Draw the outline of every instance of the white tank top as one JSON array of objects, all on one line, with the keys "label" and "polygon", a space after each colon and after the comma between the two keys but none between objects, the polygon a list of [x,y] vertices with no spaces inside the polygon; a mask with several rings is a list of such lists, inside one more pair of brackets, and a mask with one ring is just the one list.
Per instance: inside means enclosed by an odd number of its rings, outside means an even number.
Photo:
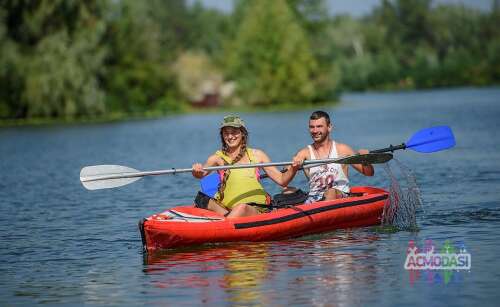
[{"label": "white tank top", "polygon": [[[342,168],[341,164],[332,163],[313,167],[309,169],[309,195],[306,202],[308,203],[322,200],[326,190],[330,188],[334,188],[343,192],[344,193],[350,193],[349,181]],[[338,158],[338,156],[335,142],[333,140],[332,143],[331,150],[328,158]],[[311,160],[316,159],[312,145],[308,145]]]}]

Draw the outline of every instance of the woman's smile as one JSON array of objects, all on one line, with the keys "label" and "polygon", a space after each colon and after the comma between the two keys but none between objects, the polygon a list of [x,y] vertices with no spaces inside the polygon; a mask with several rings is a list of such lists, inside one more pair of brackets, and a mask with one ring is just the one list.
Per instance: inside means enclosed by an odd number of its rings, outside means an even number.
[{"label": "woman's smile", "polygon": [[241,142],[242,136],[241,130],[237,128],[229,127],[224,127],[222,132],[224,140],[228,145],[233,145],[233,146],[237,145]]}]

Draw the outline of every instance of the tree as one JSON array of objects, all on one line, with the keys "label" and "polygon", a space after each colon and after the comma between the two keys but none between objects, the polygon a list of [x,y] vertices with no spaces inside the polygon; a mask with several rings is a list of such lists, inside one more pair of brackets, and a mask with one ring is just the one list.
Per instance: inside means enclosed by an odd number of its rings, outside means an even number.
[{"label": "tree", "polygon": [[213,9],[204,9],[198,1],[189,12],[190,28],[191,35],[189,44],[186,49],[201,51],[218,60],[224,61],[223,52],[223,47],[225,42],[229,36],[231,27],[230,20],[230,16]]},{"label": "tree", "polygon": [[431,17],[431,0],[400,0],[394,1],[384,0],[379,8],[375,9],[371,18],[378,25],[385,26],[388,30],[386,40],[388,47],[393,50],[397,51],[398,59],[402,66],[407,69],[412,65],[412,61],[414,57],[415,47],[433,45],[434,39],[434,30]]},{"label": "tree", "polygon": [[229,45],[227,67],[230,78],[236,80],[238,84],[238,89],[244,100],[253,105],[269,105],[273,103],[301,103],[310,101],[314,95],[314,85],[313,80],[317,67],[304,32],[292,13],[285,0],[268,1],[264,0],[255,0],[250,3],[245,12],[244,18],[238,30],[235,40]]},{"label": "tree", "polygon": [[105,38],[110,50],[105,61],[106,72],[102,79],[107,91],[107,104],[112,111],[136,114],[152,111],[167,111],[179,108],[177,99],[178,95],[174,75],[169,66],[174,60],[180,49],[174,48],[177,34],[173,27],[168,31],[162,31],[162,28],[169,28],[166,24],[159,21],[170,4],[177,6],[178,2],[162,2],[154,1],[149,3],[131,0],[123,0],[113,4],[108,17],[108,30]]},{"label": "tree", "polygon": [[101,17],[106,4],[100,1],[84,1],[42,0],[38,1],[6,0],[2,5],[2,48],[6,53],[6,57],[2,59],[4,69],[0,72],[1,111],[1,117],[69,117],[98,114],[104,111],[104,97],[97,78],[100,72],[105,49],[99,44],[106,27]]}]

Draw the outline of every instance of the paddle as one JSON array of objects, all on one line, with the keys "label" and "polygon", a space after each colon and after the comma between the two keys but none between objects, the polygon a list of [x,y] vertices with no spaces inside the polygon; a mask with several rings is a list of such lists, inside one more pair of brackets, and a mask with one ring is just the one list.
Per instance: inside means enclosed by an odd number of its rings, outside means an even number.
[{"label": "paddle", "polygon": [[400,145],[394,146],[392,144],[386,148],[370,151],[370,153],[377,153],[392,152],[403,149],[409,149],[423,153],[431,153],[447,149],[455,146],[455,139],[450,127],[446,126],[436,126],[429,128],[423,129],[415,133],[407,142]]},{"label": "paddle", "polygon": [[[430,153],[444,150],[453,147],[455,144],[455,139],[452,131],[449,126],[436,126],[420,130],[414,134],[412,136],[407,142],[396,146],[390,145],[389,147],[370,151],[370,153],[379,153],[392,152],[399,150],[411,149],[417,152],[426,153]],[[259,177],[263,179],[268,177],[266,173]],[[286,172],[285,168],[282,172]],[[355,162],[350,164],[356,164]],[[308,168],[313,166],[309,166]]]},{"label": "paddle", "polygon": [[[392,152],[403,149],[410,149],[417,152],[428,153],[436,152],[450,148],[455,145],[455,139],[449,126],[437,126],[418,131],[405,143],[395,146],[391,145],[386,148],[370,151],[369,155],[355,155],[342,158],[304,161],[304,165],[311,164],[339,163],[344,164],[355,164],[366,163],[373,164],[386,162],[392,158],[392,154],[387,154],[383,155],[383,153]],[[84,167],[81,171],[80,179],[85,188],[92,190],[117,187],[126,185],[136,181],[145,176],[182,173],[185,172],[191,172],[192,168],[182,169],[175,169],[155,171],[143,172],[138,171],[132,168],[116,165],[100,165]],[[233,165],[210,167],[204,169],[210,171],[239,168],[244,168],[291,165],[293,162],[275,162],[273,163],[247,164]]]},{"label": "paddle", "polygon": [[[149,176],[182,173],[191,172],[192,168],[160,170],[154,171],[140,171],[126,166],[114,165],[98,165],[94,166],[88,166],[83,168],[80,173],[80,180],[86,189],[93,190],[118,187],[126,185],[134,182],[145,176]],[[363,155],[355,155],[341,158],[312,160],[304,161],[303,165],[312,164],[320,164],[331,163],[348,164],[371,163],[369,164],[384,163],[392,158],[392,154],[386,153],[371,153]],[[242,164],[207,167],[203,169],[209,171],[213,171],[229,169],[250,168],[260,167],[279,166],[291,165],[294,162],[271,162],[267,163]]]}]

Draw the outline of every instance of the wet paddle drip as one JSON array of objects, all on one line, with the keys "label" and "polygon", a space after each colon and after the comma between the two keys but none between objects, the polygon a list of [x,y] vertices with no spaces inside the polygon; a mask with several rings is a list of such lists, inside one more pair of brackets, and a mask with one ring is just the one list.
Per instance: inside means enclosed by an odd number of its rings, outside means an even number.
[{"label": "wet paddle drip", "polygon": [[393,226],[400,230],[418,231],[418,227],[416,217],[417,210],[420,208],[424,209],[420,191],[417,184],[416,179],[411,170],[396,159],[393,159],[394,162],[384,164],[384,169],[390,180],[389,193],[390,191],[389,204],[384,209],[382,225],[387,226]]}]

